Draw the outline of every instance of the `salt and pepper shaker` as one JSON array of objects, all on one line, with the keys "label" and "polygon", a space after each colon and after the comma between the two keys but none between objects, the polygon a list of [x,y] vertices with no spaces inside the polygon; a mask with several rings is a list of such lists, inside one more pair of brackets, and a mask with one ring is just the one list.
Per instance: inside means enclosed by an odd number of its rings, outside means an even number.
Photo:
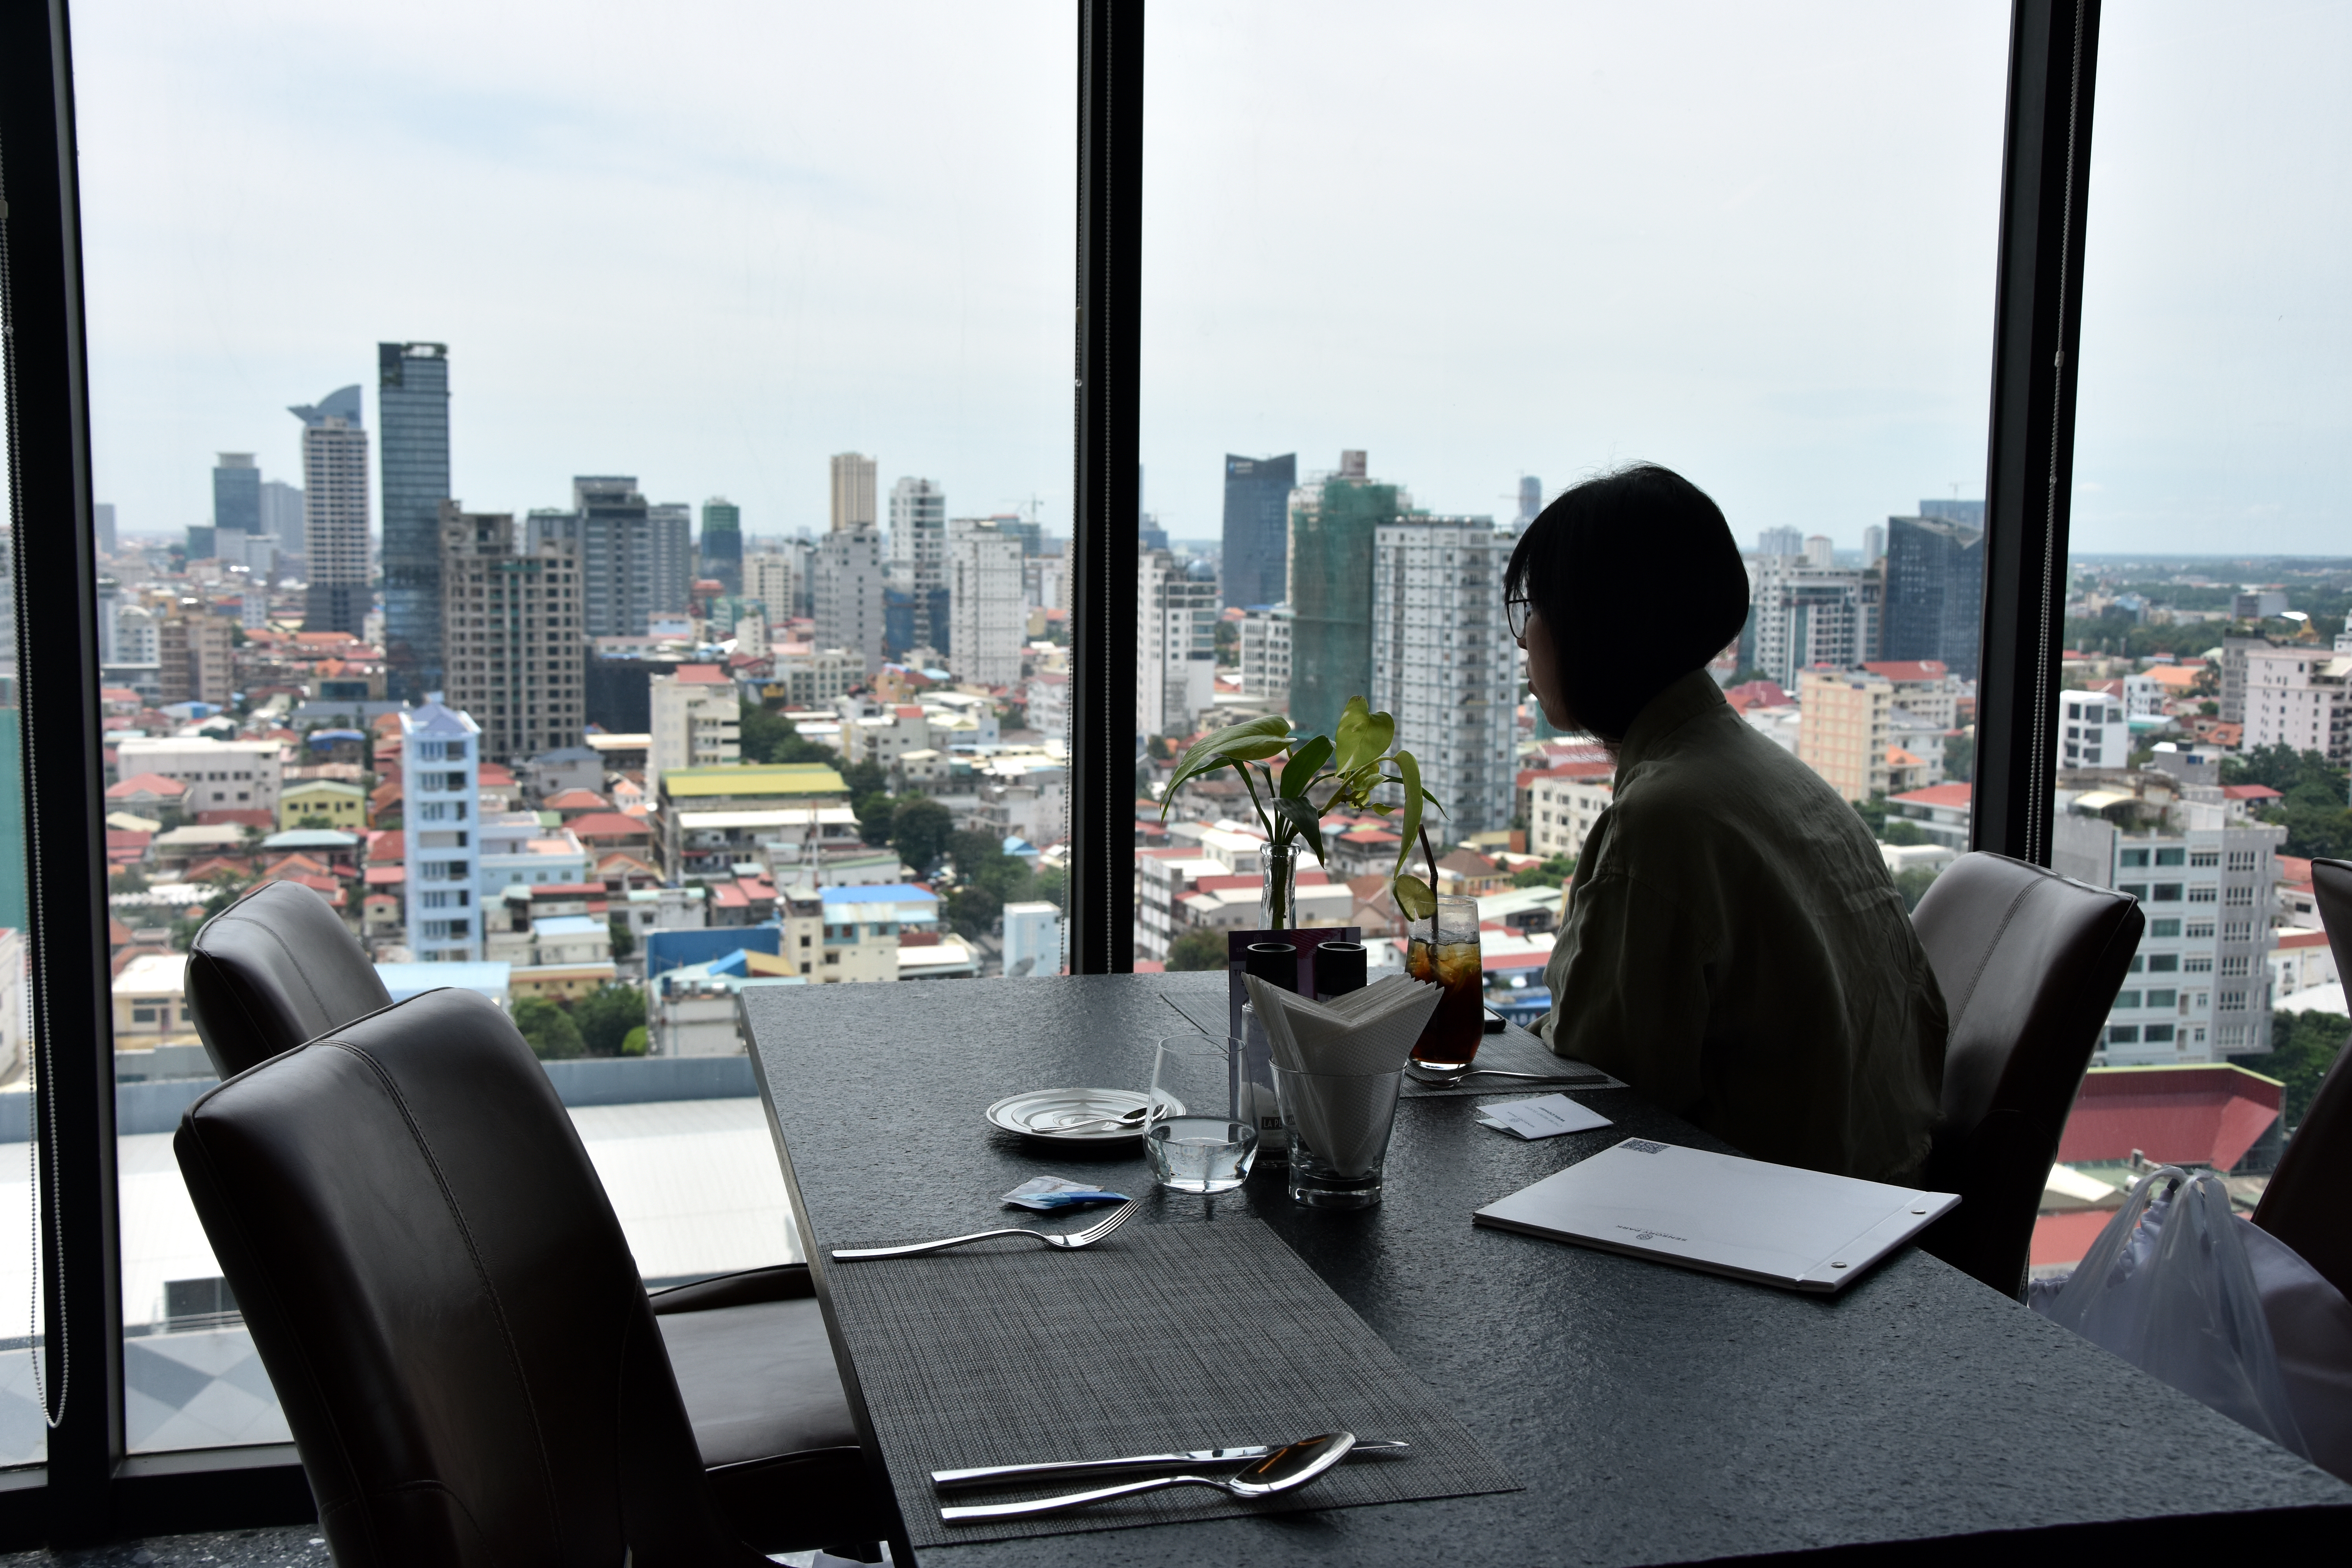
[{"label": "salt and pepper shaker", "polygon": [[1318,944],[1313,956],[1313,995],[1319,1002],[1363,989],[1367,984],[1367,950],[1361,942],[1326,940]]}]

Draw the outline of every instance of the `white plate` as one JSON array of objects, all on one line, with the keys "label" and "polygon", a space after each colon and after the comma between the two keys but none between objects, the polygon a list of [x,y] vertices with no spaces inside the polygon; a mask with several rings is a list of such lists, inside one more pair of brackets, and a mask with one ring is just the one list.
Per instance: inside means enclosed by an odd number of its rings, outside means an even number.
[{"label": "white plate", "polygon": [[[1143,1106],[1147,1096],[1139,1091],[1096,1088],[1061,1088],[1034,1090],[1008,1097],[987,1107],[987,1119],[997,1127],[1023,1135],[1072,1142],[1100,1142],[1139,1138],[1141,1127],[1124,1129],[1097,1123],[1065,1131],[1066,1125],[1093,1118],[1116,1117]],[[1171,1111],[1181,1114],[1185,1107],[1169,1100]]]}]

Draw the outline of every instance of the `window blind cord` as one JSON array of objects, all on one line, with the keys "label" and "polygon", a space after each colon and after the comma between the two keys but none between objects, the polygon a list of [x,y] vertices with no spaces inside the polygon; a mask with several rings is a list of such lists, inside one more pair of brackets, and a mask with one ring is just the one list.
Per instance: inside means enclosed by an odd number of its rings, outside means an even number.
[{"label": "window blind cord", "polygon": [[[59,1325],[61,1372],[55,1413],[48,1405],[42,1331],[42,1151],[48,1149],[51,1231],[59,1248],[62,1275],[63,1228],[57,1213],[54,1068],[41,1043],[48,1039],[47,931],[38,913],[44,907],[37,793],[26,788],[24,804],[27,826],[26,872],[33,897],[29,935],[36,984],[26,1005],[27,1020],[37,1010],[39,1026],[31,1036],[37,1114],[28,1119],[27,1137],[31,1270],[27,1347],[36,1389],[47,1427],[54,1430],[62,1423],[69,1384],[70,1363],[61,1311]],[[5,336],[4,369],[11,531],[9,569],[16,618],[19,722],[23,752],[20,780],[37,775],[34,713],[22,700],[23,638],[26,607],[26,585],[17,546],[23,536],[22,486],[18,422],[19,395],[5,164],[0,162],[0,336]],[[47,1137],[43,1137],[42,1115],[47,1119]]]}]

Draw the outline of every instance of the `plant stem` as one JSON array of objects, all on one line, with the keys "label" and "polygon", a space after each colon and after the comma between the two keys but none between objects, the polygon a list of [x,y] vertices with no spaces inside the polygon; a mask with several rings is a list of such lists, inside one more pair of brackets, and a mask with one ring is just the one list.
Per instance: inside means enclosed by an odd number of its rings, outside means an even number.
[{"label": "plant stem", "polygon": [[1436,896],[1438,881],[1437,863],[1428,836],[1425,822],[1419,828],[1419,837],[1430,874],[1430,887],[1433,897]]}]

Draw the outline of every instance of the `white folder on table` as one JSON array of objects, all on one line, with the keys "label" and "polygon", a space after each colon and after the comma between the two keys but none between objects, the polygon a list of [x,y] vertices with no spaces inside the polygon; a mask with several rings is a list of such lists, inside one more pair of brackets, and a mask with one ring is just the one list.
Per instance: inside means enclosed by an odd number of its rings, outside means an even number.
[{"label": "white folder on table", "polygon": [[1959,1203],[1958,1195],[1904,1188],[1630,1138],[1475,1212],[1475,1222],[1803,1291],[1835,1292]]}]

